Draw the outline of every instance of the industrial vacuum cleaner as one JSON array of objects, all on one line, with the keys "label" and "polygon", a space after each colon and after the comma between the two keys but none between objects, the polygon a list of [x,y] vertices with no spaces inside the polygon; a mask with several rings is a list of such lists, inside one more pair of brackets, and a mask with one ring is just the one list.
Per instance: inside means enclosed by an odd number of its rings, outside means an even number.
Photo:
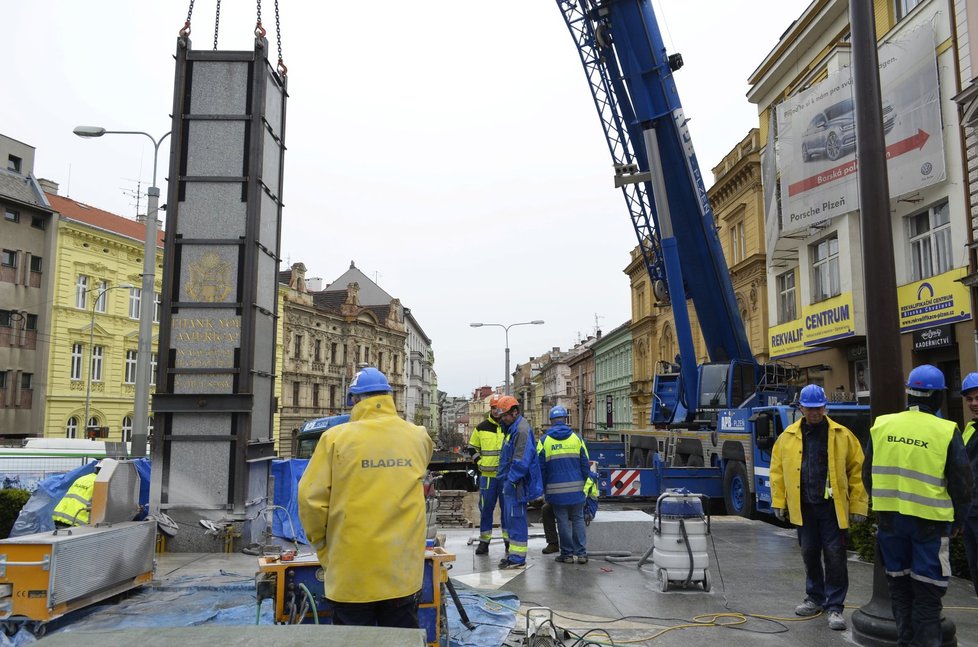
[{"label": "industrial vacuum cleaner", "polygon": [[661,591],[666,592],[673,583],[686,587],[694,583],[701,584],[705,593],[711,590],[711,577],[709,567],[709,555],[707,551],[707,537],[710,533],[710,516],[704,510],[708,509],[704,495],[690,493],[687,489],[668,489],[657,498],[653,522],[653,544],[639,562],[639,567],[645,564],[651,556],[655,574]]}]

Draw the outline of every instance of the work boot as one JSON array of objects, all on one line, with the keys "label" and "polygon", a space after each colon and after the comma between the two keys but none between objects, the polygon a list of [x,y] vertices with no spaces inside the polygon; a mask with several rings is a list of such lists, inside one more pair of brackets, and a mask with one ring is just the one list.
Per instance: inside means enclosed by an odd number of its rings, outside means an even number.
[{"label": "work boot", "polygon": [[506,553],[508,554],[510,549],[510,544],[509,540],[505,540],[504,538],[504,548]]},{"label": "work boot", "polygon": [[509,558],[504,557],[498,562],[497,567],[501,569],[503,568],[507,568],[510,563],[508,559]]},{"label": "work boot", "polygon": [[587,564],[589,560],[587,555],[577,555],[576,558],[578,564]]},{"label": "work boot", "polygon": [[575,561],[575,557],[572,555],[560,555],[555,558],[555,562],[562,563],[573,564]]},{"label": "work boot", "polygon": [[842,631],[847,628],[847,624],[841,612],[837,611],[830,611],[828,614],[828,625],[831,630]]},{"label": "work boot", "polygon": [[489,543],[485,541],[479,541],[478,545],[475,551],[475,555],[484,555],[488,554],[489,550]]},{"label": "work boot", "polygon": [[812,617],[822,612],[823,608],[822,606],[808,599],[806,599],[795,608],[795,614],[802,617]]},{"label": "work boot", "polygon": [[503,560],[505,561],[505,565],[501,565],[501,569],[507,570],[518,569],[522,569],[526,567],[526,563],[519,563],[511,562],[507,560]]},{"label": "work boot", "polygon": [[543,554],[551,554],[555,553],[559,551],[559,545],[556,543],[549,543],[542,551]]}]

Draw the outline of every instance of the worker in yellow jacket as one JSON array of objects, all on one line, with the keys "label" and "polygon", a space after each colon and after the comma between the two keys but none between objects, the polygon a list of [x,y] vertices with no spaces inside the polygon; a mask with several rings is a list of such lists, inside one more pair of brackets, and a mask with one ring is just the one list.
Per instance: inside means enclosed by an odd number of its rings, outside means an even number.
[{"label": "worker in yellow jacket", "polygon": [[806,575],[806,599],[794,609],[798,616],[812,616],[826,610],[829,627],[834,630],[846,630],[846,622],[842,614],[848,587],[847,556],[847,531],[850,521],[864,521],[868,512],[868,495],[863,485],[862,471],[864,456],[861,446],[852,432],[825,415],[827,401],[823,388],[817,385],[808,385],[800,392],[799,403],[803,417],[788,427],[778,438],[772,450],[770,470],[771,504],[779,520],[788,519],[797,529]]},{"label": "worker in yellow jacket", "polygon": [[367,367],[358,372],[348,388],[347,404],[352,407],[350,421],[332,428],[318,443],[298,486],[298,509],[303,528],[325,571],[325,596],[333,608],[333,624],[418,628],[417,606],[423,578],[426,529],[425,506],[422,482],[432,454],[432,442],[424,427],[413,425],[398,417],[388,380],[377,368]]},{"label": "worker in yellow jacket", "polygon": [[94,487],[100,463],[96,467],[96,471],[79,477],[74,481],[66,493],[53,510],[52,517],[56,527],[67,527],[79,525],[87,525],[90,520]]}]

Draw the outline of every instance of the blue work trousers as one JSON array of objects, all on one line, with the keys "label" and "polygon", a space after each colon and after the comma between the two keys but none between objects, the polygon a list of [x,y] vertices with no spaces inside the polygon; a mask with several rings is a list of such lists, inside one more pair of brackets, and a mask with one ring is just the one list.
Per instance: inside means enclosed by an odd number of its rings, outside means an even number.
[{"label": "blue work trousers", "polygon": [[847,533],[839,527],[834,503],[831,499],[814,504],[802,502],[802,525],[797,529],[806,575],[806,595],[807,599],[821,606],[828,612],[842,612],[848,588],[848,579],[846,545]]},{"label": "blue work trousers", "polygon": [[878,520],[877,538],[885,571],[897,630],[898,646],[938,647],[942,644],[941,627],[942,598],[946,592],[950,573],[949,556],[949,523],[933,522],[893,512],[881,512],[877,514]]},{"label": "blue work trousers", "polygon": [[515,486],[508,483],[503,488],[504,505],[502,507],[510,543],[507,558],[509,562],[517,564],[525,564],[528,544],[527,502],[519,502]]},{"label": "blue work trousers", "polygon": [[586,527],[584,521],[584,503],[567,505],[551,504],[556,521],[559,538],[560,556],[568,556],[572,555],[583,556],[587,555],[586,546]]},{"label": "blue work trousers", "polygon": [[978,594],[978,517],[973,516],[965,518],[964,534],[963,538],[970,575],[976,594]]},{"label": "blue work trousers", "polygon": [[489,543],[491,539],[495,509],[498,501],[500,509],[500,525],[504,540],[508,538],[507,528],[503,511],[504,507],[502,489],[499,479],[495,476],[480,475],[479,479],[480,495],[479,503],[480,515],[480,541]]}]

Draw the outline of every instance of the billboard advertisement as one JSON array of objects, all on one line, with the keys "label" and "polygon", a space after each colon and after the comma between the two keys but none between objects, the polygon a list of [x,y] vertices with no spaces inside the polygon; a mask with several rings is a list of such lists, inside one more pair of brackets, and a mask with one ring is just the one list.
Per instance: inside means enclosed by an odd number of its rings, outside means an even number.
[{"label": "billboard advertisement", "polygon": [[[847,67],[780,104],[777,109],[778,129],[778,164],[782,201],[781,234],[807,229],[815,224],[858,209],[855,119],[851,70]],[[883,44],[878,52],[890,198],[903,195],[946,179],[937,66],[932,26],[928,25],[917,29],[900,39]]]}]

